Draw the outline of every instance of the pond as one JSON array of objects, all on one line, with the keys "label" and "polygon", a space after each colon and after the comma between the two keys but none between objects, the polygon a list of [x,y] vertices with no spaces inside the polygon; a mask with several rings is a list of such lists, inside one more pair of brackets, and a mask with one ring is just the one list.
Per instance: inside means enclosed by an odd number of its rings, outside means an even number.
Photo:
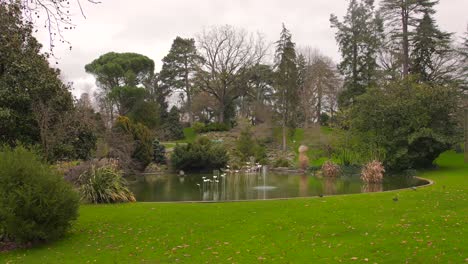
[{"label": "pond", "polygon": [[309,197],[323,195],[330,195],[351,194],[369,192],[378,192],[424,185],[428,182],[414,177],[404,176],[386,176],[382,184],[364,184],[360,179],[358,174],[350,174],[334,179],[324,178],[319,175],[310,174],[306,175],[270,173],[243,173],[220,175],[218,171],[211,174],[187,174],[183,176],[174,174],[156,175],[145,175],[137,176],[134,181],[129,181],[131,191],[135,194],[137,201],[142,202],[196,201],[222,201],[255,200],[301,197]]}]

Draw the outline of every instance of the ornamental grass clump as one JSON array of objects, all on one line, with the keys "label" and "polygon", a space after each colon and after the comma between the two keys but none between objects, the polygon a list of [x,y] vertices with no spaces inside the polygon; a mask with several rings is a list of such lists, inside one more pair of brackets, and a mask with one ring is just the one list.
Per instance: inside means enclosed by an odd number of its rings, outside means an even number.
[{"label": "ornamental grass clump", "polygon": [[375,160],[365,165],[361,172],[361,178],[364,182],[369,183],[382,183],[385,170],[385,169],[383,165],[380,161]]},{"label": "ornamental grass clump", "polygon": [[79,188],[82,200],[92,203],[112,203],[135,202],[136,200],[132,192],[128,188],[126,180],[122,176],[122,172],[118,170],[113,166],[109,166],[97,167],[93,165],[93,166],[79,177],[80,188]]},{"label": "ornamental grass clump", "polygon": [[326,161],[322,166],[322,172],[324,177],[334,178],[338,177],[341,171],[340,167],[332,162],[333,161]]}]

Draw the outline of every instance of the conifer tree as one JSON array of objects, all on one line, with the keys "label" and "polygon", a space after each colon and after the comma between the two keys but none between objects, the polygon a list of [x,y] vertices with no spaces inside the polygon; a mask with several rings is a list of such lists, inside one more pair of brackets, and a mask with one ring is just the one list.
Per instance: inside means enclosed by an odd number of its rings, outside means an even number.
[{"label": "conifer tree", "polygon": [[286,151],[286,141],[287,127],[294,126],[297,105],[299,100],[298,91],[298,71],[296,63],[296,58],[295,43],[292,42],[292,37],[290,31],[283,25],[282,31],[280,35],[280,40],[276,42],[275,67],[275,72],[276,76],[275,81],[275,85],[277,104],[277,110],[280,116],[282,128],[282,147],[283,151]]},{"label": "conifer tree", "polygon": [[410,72],[410,36],[411,34],[410,27],[415,25],[417,21],[417,15],[426,12],[434,13],[433,7],[438,3],[438,0],[381,0],[381,9],[385,19],[389,26],[393,28],[392,34],[395,39],[399,39],[401,42],[401,61],[403,77],[407,77]]},{"label": "conifer tree", "polygon": [[381,43],[383,29],[381,16],[374,10],[373,1],[365,0],[352,0],[349,5],[347,13],[341,23],[336,16],[332,14],[330,20],[332,27],[337,29],[336,37],[342,57],[342,61],[339,65],[340,72],[345,76],[344,85],[345,89],[341,96],[340,101],[341,106],[345,106],[349,105],[353,102],[355,97],[364,93],[368,86],[374,85],[376,81],[378,66],[376,59],[378,50]]},{"label": "conifer tree", "polygon": [[163,64],[160,76],[161,86],[166,89],[176,92],[177,91],[183,92],[190,123],[193,123],[192,101],[195,91],[193,84],[196,70],[197,70],[202,59],[197,53],[194,39],[185,39],[178,36],[173,42],[172,46],[168,54],[163,59]]},{"label": "conifer tree", "polygon": [[426,10],[423,16],[420,20],[415,32],[412,42],[413,49],[411,55],[411,73],[417,75],[421,81],[427,82],[436,80],[434,74],[436,70],[435,60],[437,55],[443,56],[443,54],[450,51],[450,40],[451,34],[445,33],[439,30],[434,20],[431,16],[430,12]]}]

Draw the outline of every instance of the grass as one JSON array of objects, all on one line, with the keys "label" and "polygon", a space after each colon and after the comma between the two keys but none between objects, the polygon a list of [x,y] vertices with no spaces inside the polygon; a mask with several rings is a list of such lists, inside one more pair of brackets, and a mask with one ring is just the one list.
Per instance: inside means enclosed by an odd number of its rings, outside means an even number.
[{"label": "grass", "polygon": [[161,142],[161,144],[165,146],[167,150],[171,150],[172,149],[178,144],[182,144],[193,143],[195,140],[197,136],[196,132],[190,127],[183,129],[184,134],[184,138],[180,140],[175,141]]},{"label": "grass", "polygon": [[[468,193],[468,165],[463,162],[463,155],[450,152],[444,154],[438,159],[439,169],[425,172],[421,176],[434,180],[436,185],[415,190],[402,190],[393,192],[272,201],[207,204],[171,204],[143,203],[116,205],[81,206],[80,217],[70,234],[64,240],[32,249],[0,254],[0,263],[188,263],[406,263],[464,263],[468,257],[467,231],[468,221],[467,197]],[[398,202],[392,201],[395,196],[399,198]]]},{"label": "grass", "polygon": [[197,136],[197,134],[194,130],[193,128],[189,127],[188,128],[184,128],[184,131],[183,129],[185,139],[182,141],[185,143],[193,143],[195,140]]}]

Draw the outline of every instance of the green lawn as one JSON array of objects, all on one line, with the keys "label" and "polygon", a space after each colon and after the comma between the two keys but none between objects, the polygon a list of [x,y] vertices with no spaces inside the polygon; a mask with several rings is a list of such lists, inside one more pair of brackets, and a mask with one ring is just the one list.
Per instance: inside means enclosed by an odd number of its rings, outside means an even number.
[{"label": "green lawn", "polygon": [[[468,256],[468,181],[468,165],[464,164],[461,155],[446,153],[439,158],[440,169],[420,174],[435,181],[435,185],[419,189],[380,193],[289,200],[206,204],[173,204],[141,203],[120,205],[82,206],[79,219],[68,237],[60,241],[33,249],[17,251],[0,255],[0,263],[182,263],[398,263],[466,263]],[[397,203],[392,200],[396,195],[400,198]]]}]

